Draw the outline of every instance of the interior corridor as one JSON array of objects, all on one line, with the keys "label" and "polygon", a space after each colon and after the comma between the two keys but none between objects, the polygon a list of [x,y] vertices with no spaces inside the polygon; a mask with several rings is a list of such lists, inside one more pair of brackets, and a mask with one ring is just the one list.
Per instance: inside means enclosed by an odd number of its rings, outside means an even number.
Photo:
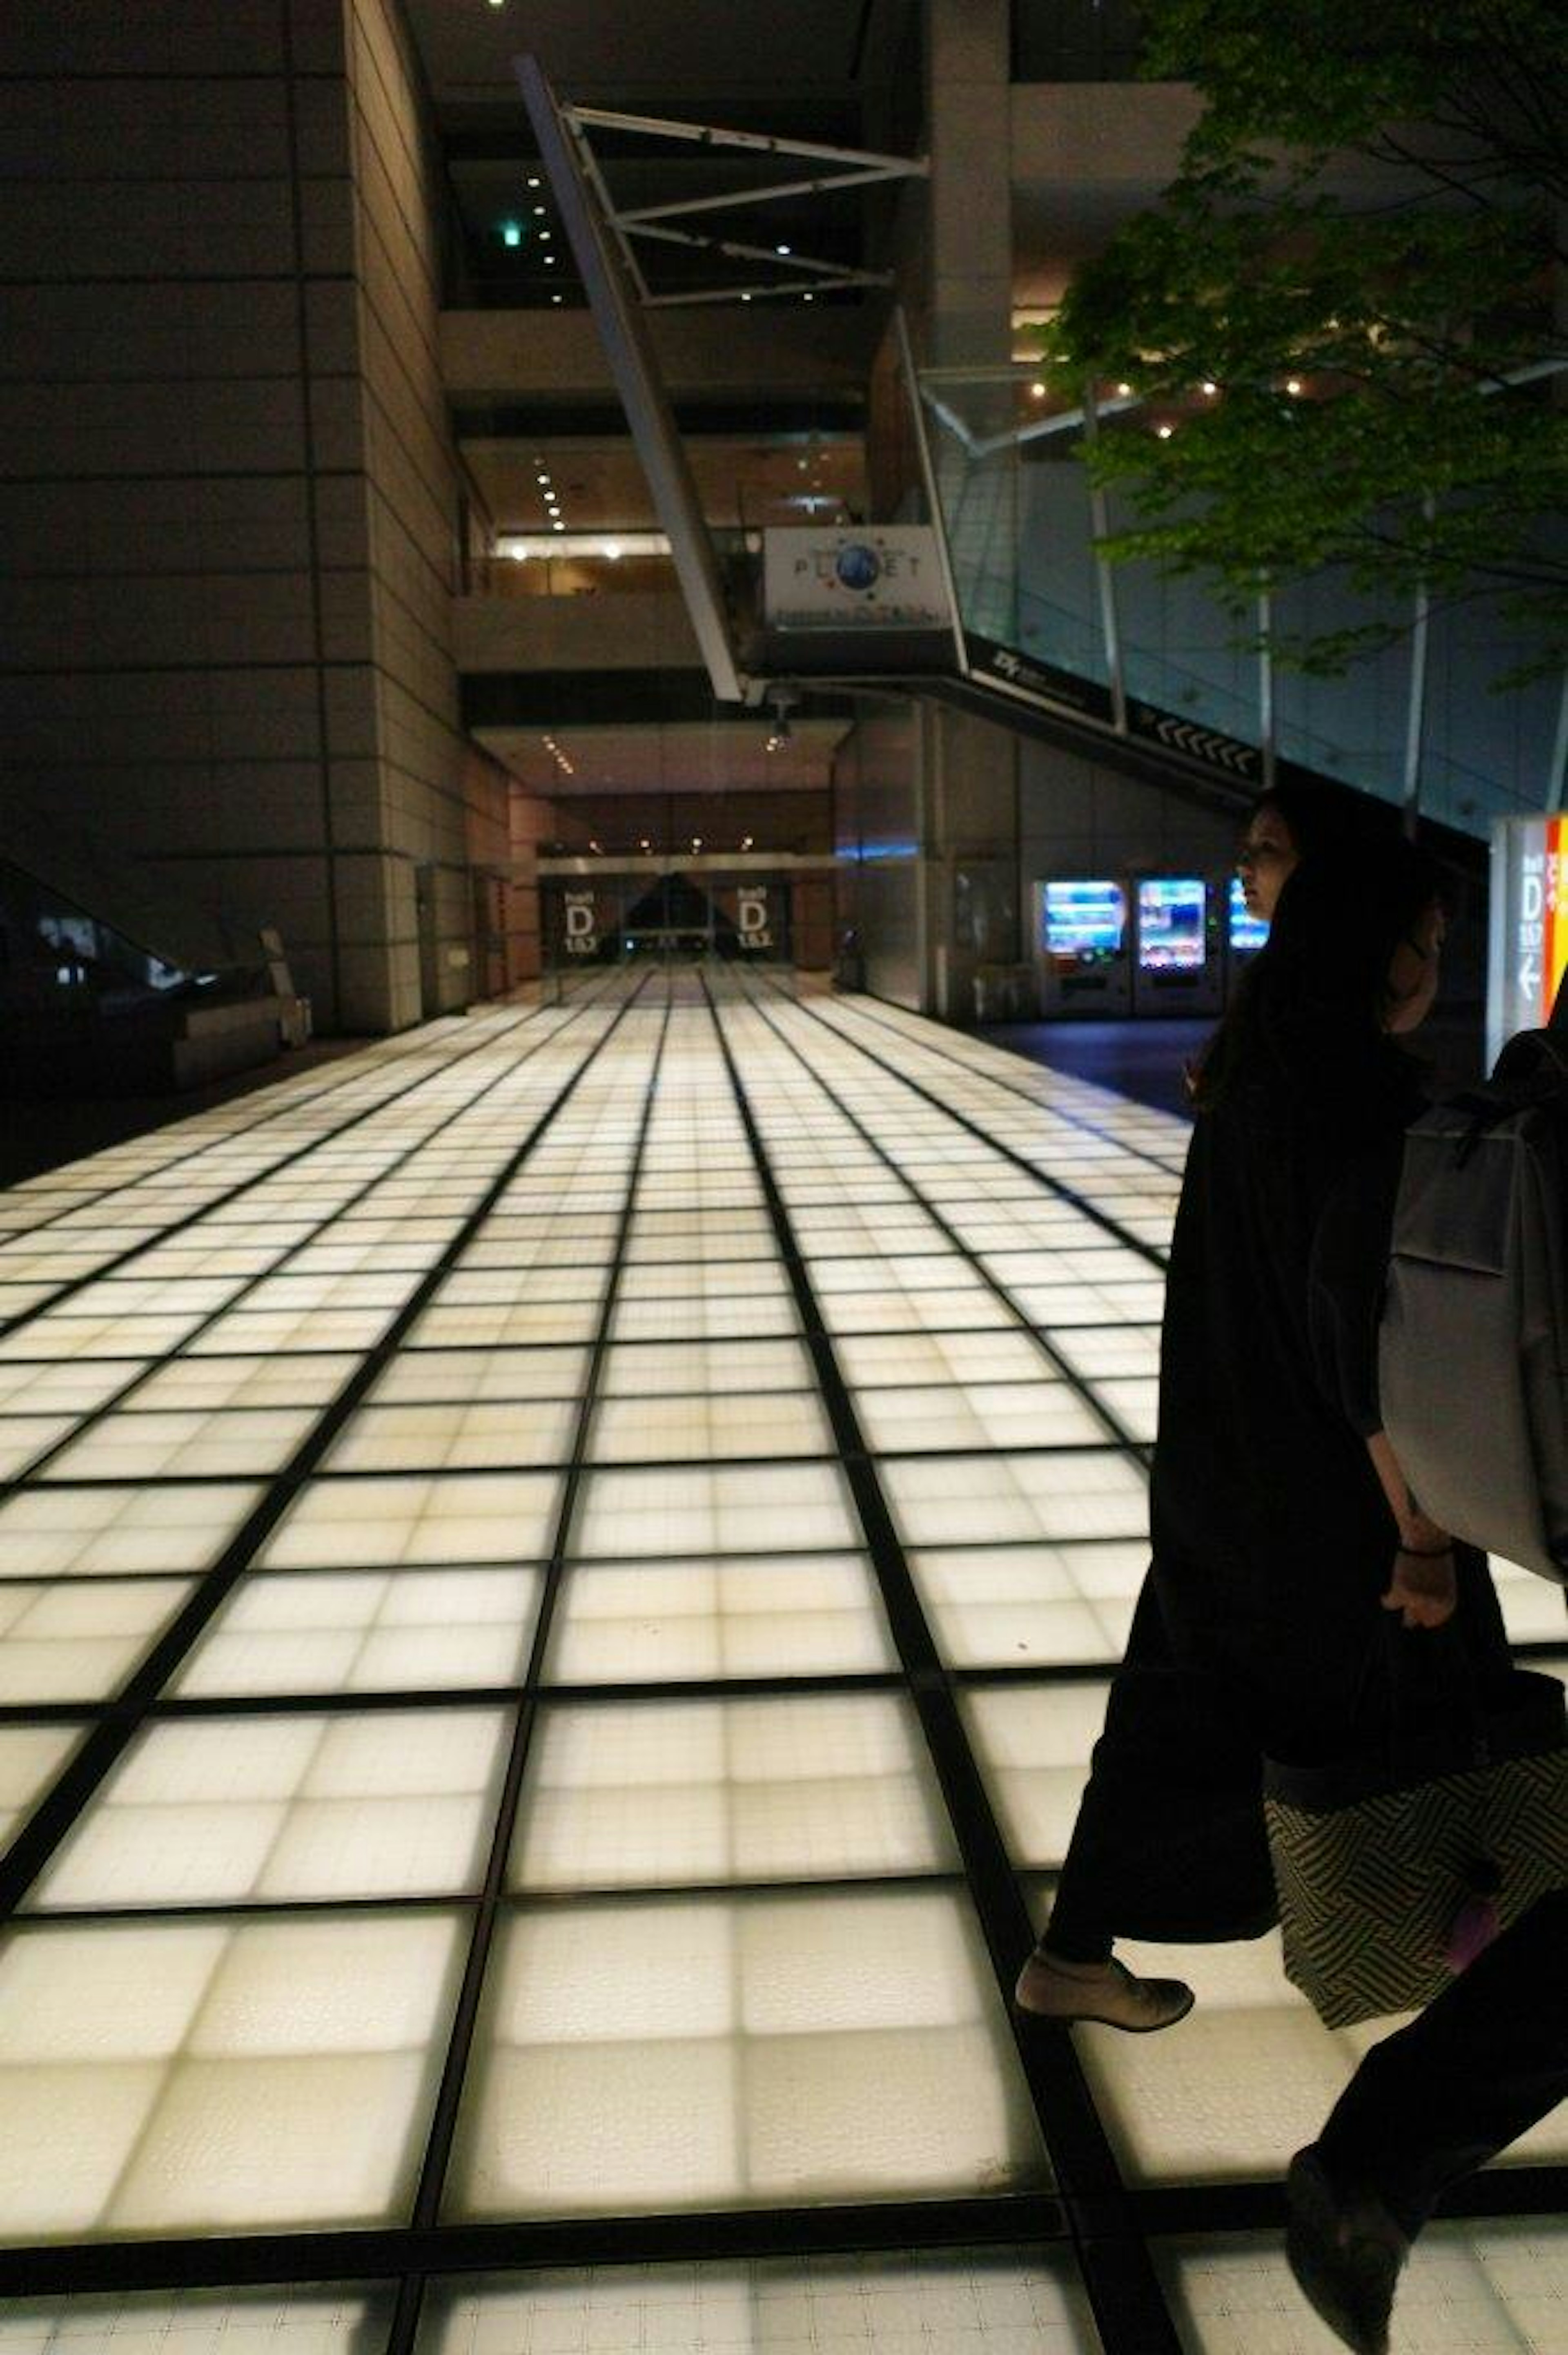
[{"label": "interior corridor", "polygon": [[[259,2331],[277,2355],[1322,2355],[1333,2343],[1299,2302],[1278,2254],[1279,2176],[1381,2026],[1332,2034],[1283,1981],[1276,1940],[1166,1955],[1199,1989],[1192,2020],[1152,2040],[1032,2027],[1005,2000],[1062,1848],[1141,1572],[1164,1252],[1186,1143],[1183,1121],[865,998],[793,997],[767,975],[723,971],[606,976],[556,1005],[486,1010],[425,1028],[12,1188],[0,1208],[0,2355],[180,2334],[181,2355]],[[1568,2345],[1567,2130],[1549,2120],[1419,2249],[1401,2300],[1396,2348],[1557,2355]],[[1563,1644],[1562,1598],[1505,1570],[1510,1626],[1543,1659]]]}]

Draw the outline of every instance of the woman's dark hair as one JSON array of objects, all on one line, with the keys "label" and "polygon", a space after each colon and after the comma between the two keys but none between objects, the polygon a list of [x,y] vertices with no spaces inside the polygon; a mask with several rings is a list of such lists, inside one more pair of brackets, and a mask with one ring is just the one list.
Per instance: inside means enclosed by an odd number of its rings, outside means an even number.
[{"label": "woman's dark hair", "polygon": [[1259,794],[1248,816],[1271,809],[1283,819],[1300,858],[1347,852],[1370,840],[1386,840],[1396,836],[1400,817],[1393,806],[1324,779],[1311,783],[1285,779]]},{"label": "woman's dark hair", "polygon": [[1192,1094],[1199,1108],[1209,1108],[1245,1079],[1266,1085],[1282,1082],[1312,1096],[1373,1083],[1389,1053],[1384,1029],[1389,968],[1399,945],[1411,940],[1423,916],[1441,897],[1441,872],[1429,855],[1398,835],[1380,835],[1313,850],[1286,879],[1268,936],[1193,1073]]}]

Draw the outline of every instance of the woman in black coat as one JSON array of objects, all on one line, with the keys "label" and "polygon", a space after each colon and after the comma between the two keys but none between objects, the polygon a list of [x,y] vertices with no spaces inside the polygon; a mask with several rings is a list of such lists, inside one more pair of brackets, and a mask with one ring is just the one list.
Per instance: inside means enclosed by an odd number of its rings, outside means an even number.
[{"label": "woman in black coat", "polygon": [[1151,1559],[1046,1931],[1021,1974],[1016,2000],[1031,2013],[1148,2030],[1170,2025],[1192,2008],[1192,1990],[1177,1980],[1135,1978],[1111,1955],[1116,1934],[1199,1941],[1260,1934],[1277,1918],[1261,1804],[1261,1759],[1328,1759],[1352,1743],[1385,1609],[1412,1627],[1434,1627],[1460,1612],[1472,1657],[1506,1661],[1502,1627],[1483,1558],[1455,1548],[1408,1494],[1378,1420],[1376,1323],[1404,1127],[1423,1103],[1415,1066],[1395,1041],[1424,1019],[1436,994],[1443,919],[1431,862],[1400,838],[1314,852],[1284,882],[1271,934],[1194,1077],[1197,1114],[1172,1240],[1162,1334],[1159,1423],[1150,1487]]}]

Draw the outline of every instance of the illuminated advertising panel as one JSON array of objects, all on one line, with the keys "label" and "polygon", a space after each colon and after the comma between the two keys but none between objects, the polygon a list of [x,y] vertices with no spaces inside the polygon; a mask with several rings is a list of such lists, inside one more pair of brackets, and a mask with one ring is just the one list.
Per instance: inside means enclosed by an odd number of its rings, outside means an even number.
[{"label": "illuminated advertising panel", "polygon": [[1205,923],[1207,888],[1202,878],[1180,877],[1144,878],[1139,884],[1139,967],[1145,973],[1196,973],[1203,966],[1206,955]]},{"label": "illuminated advertising panel", "polygon": [[1488,1012],[1489,1057],[1494,1059],[1507,1039],[1518,1030],[1541,1027],[1548,1018],[1568,967],[1568,815],[1498,821],[1493,831]]}]

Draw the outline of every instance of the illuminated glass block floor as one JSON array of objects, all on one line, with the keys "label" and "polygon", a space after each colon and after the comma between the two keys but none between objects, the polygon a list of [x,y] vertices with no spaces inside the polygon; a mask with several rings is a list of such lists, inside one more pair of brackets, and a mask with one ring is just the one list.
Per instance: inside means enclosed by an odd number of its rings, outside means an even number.
[{"label": "illuminated glass block floor", "polygon": [[[1057,1865],[1141,1572],[1164,1253],[1186,1142],[1181,1122],[886,1007],[665,976],[435,1025],[18,1187],[0,1199],[0,2355],[67,2337],[261,2334],[301,2350],[943,2346],[1141,2354],[1176,2327],[1206,2350],[1191,2275],[1152,2270],[1127,2195],[1202,2191],[1223,2236],[1228,2185],[1276,2180],[1367,2041],[1328,2036],[1281,1979],[1272,1943],[1183,1958],[1203,1998],[1194,2020],[1163,2040],[1019,2030],[1006,2001],[1044,1873]],[[1561,1604],[1516,1573],[1505,1582],[1518,1635],[1560,1639]],[[1075,2254],[1075,2202],[1087,2195],[1129,2292]],[[244,2291],[247,2244],[282,2242],[290,2298]],[[745,2261],[694,2267],[720,2225]],[[1551,2127],[1523,2155],[1565,2156]],[[158,2283],[204,2284],[160,2308]]]}]

